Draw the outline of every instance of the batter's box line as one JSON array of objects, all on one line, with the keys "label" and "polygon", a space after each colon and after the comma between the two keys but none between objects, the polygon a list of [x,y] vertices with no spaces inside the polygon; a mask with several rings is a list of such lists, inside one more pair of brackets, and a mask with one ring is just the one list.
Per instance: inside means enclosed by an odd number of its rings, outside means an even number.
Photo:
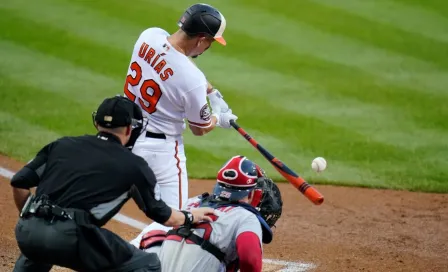
[{"label": "batter's box line", "polygon": [[[275,272],[303,272],[307,271],[316,267],[313,263],[307,263],[287,261],[272,259],[263,259],[263,263],[268,264],[281,266],[283,267]],[[142,230],[148,225],[143,222],[137,220],[122,214],[118,213],[112,218],[119,222],[138,229]],[[0,167],[0,175],[8,179],[11,179],[15,173],[5,168]]]},{"label": "batter's box line", "polygon": [[277,265],[283,267],[281,269],[276,271],[277,272],[303,272],[316,268],[316,265],[309,263],[297,262],[287,261],[272,259],[263,259],[263,263],[268,264]]}]

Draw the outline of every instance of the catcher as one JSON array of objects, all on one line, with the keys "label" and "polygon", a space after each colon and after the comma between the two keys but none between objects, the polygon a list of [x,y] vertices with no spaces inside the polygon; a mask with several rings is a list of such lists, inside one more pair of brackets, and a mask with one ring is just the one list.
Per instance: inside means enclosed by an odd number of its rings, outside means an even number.
[{"label": "catcher", "polygon": [[267,177],[262,169],[244,156],[234,156],[218,171],[217,182],[211,195],[206,193],[188,200],[186,209],[198,207],[215,207],[216,214],[211,216],[212,222],[201,222],[191,225],[185,225],[174,229],[168,228],[156,223],[149,225],[131,244],[145,251],[157,253],[161,261],[163,271],[227,271],[258,272],[262,270],[262,244],[269,244],[273,237],[272,228],[281,215],[282,209],[282,201],[279,189],[272,180]]}]

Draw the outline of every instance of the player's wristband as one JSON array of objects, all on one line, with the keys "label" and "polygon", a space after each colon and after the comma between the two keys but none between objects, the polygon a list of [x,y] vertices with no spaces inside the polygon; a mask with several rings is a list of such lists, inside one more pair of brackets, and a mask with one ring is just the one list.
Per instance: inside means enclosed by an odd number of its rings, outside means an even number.
[{"label": "player's wristband", "polygon": [[189,226],[193,224],[194,218],[193,214],[191,212],[185,211],[180,211],[185,215],[185,219],[184,224],[185,226]]}]

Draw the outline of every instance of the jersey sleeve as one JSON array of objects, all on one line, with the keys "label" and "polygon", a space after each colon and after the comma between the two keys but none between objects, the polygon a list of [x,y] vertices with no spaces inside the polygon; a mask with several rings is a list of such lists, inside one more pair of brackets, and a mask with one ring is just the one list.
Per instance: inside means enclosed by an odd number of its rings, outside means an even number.
[{"label": "jersey sleeve", "polygon": [[241,218],[239,225],[236,232],[236,240],[240,234],[247,232],[251,232],[256,234],[259,240],[260,244],[262,243],[262,230],[261,225],[259,221],[255,215],[251,214],[250,213],[247,217]]},{"label": "jersey sleeve", "polygon": [[238,265],[239,271],[244,272],[262,272],[262,255],[261,244],[257,244],[259,240],[257,236],[252,232],[242,232],[238,237],[236,241],[236,246],[238,258]]},{"label": "jersey sleeve", "polygon": [[194,196],[196,197],[189,198],[186,202],[182,207],[183,210],[190,210],[190,209],[199,207],[200,203],[200,196]]},{"label": "jersey sleeve", "polygon": [[186,113],[186,117],[190,125],[202,128],[206,128],[211,126],[211,111],[207,101],[207,96],[206,92],[207,88],[207,84],[205,83],[187,92],[184,96],[184,101]]},{"label": "jersey sleeve", "polygon": [[48,144],[39,151],[35,158],[30,161],[19,171],[15,174],[11,180],[11,186],[16,188],[27,189],[38,186],[44,173],[49,156],[52,149],[56,144],[56,142],[51,142],[53,143]]}]

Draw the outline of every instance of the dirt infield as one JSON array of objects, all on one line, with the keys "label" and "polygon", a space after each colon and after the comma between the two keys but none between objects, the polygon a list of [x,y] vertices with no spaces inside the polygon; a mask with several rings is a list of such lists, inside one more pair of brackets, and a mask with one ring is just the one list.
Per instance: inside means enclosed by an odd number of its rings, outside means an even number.
[{"label": "dirt infield", "polygon": [[[284,200],[284,212],[275,229],[274,241],[264,247],[265,253],[264,257],[273,260],[281,260],[302,263],[314,264],[315,268],[310,271],[448,271],[448,194],[433,194],[328,186],[315,186],[325,195],[325,203],[316,207],[288,184],[279,184]],[[0,271],[11,271],[19,252],[14,237],[14,225],[19,215],[14,206],[7,178],[0,177],[0,223]],[[128,240],[138,234],[139,230],[117,222],[113,221],[106,226]],[[149,222],[133,203],[127,203],[121,213],[144,222]],[[213,182],[192,180],[190,194],[194,195],[211,189]],[[13,171],[19,170],[22,164],[0,155],[0,166]],[[264,271],[280,271],[282,265],[274,264],[264,264]]]}]

